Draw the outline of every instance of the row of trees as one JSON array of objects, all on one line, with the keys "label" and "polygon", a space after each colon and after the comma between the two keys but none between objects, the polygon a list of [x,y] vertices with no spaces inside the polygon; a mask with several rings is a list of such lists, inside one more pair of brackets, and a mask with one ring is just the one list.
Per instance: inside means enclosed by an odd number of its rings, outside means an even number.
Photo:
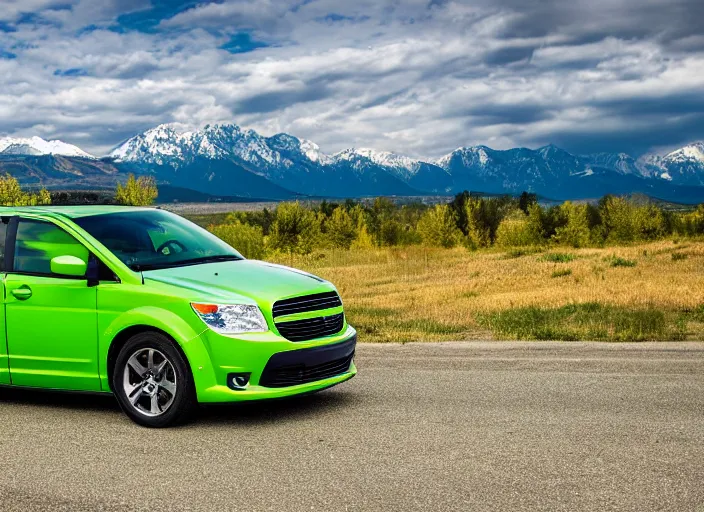
[{"label": "row of trees", "polygon": [[[315,248],[335,248],[348,249],[421,244],[448,248],[460,246],[473,250],[494,245],[501,247],[537,246],[551,244],[579,247],[647,241],[673,235],[695,236],[704,234],[704,204],[689,212],[675,212],[664,209],[646,199],[606,196],[596,204],[567,202],[550,207],[540,206],[534,194],[523,193],[520,197],[485,197],[463,192],[447,204],[427,206],[419,202],[400,206],[385,198],[378,198],[370,202],[357,202],[350,200],[340,203],[323,202],[311,207],[295,202],[281,203],[273,210],[231,213],[222,224],[210,226],[210,230],[250,257],[259,258],[272,251],[303,254],[309,253]],[[128,205],[150,205],[157,198],[158,190],[154,178],[129,176],[125,184],[118,184],[113,202]],[[24,192],[15,178],[7,175],[0,178],[0,204],[22,206],[51,204],[53,198],[44,188],[36,193]]]},{"label": "row of trees", "polygon": [[[142,176],[138,178],[130,174],[124,185],[118,182],[114,197],[106,201],[117,204],[143,206],[153,204],[159,194],[154,177]],[[16,178],[6,173],[5,177],[0,175],[0,206],[32,206],[52,204],[52,195],[44,187],[35,193],[22,190],[20,185]],[[80,202],[105,202],[98,193],[82,192],[75,194],[67,192],[57,192],[59,202],[74,202],[78,194]]]},{"label": "row of trees", "polygon": [[691,212],[670,212],[648,201],[607,196],[594,205],[570,202],[548,207],[541,206],[534,195],[524,193],[520,198],[474,196],[467,192],[457,195],[452,202],[428,207],[420,203],[400,206],[382,197],[368,204],[349,201],[340,204],[325,202],[309,208],[298,202],[279,204],[276,209],[253,212],[236,212],[229,215],[223,224],[209,227],[213,232],[250,257],[259,258],[272,251],[305,254],[316,248],[339,248],[343,249],[421,244],[447,248],[462,246],[472,250],[488,246],[513,247],[553,244],[580,247],[653,240],[674,234],[689,236],[704,234],[704,204]]},{"label": "row of trees", "polygon": [[436,205],[419,222],[418,229],[425,244],[448,247],[464,245],[471,249],[496,245],[502,247],[513,247],[554,244],[576,247],[597,246],[655,240],[666,236],[677,235],[691,236],[704,234],[704,205],[699,206],[695,211],[687,213],[668,211],[645,199],[605,196],[597,204],[566,202],[559,205],[544,207],[538,204],[535,196],[524,193],[518,200],[509,197],[489,198],[472,196],[468,193],[459,194],[450,205]]}]

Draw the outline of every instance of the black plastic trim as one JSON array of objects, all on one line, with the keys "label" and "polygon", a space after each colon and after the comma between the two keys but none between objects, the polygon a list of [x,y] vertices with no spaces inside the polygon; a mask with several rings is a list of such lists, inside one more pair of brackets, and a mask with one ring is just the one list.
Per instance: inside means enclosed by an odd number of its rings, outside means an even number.
[{"label": "black plastic trim", "polygon": [[266,387],[284,387],[313,382],[341,375],[349,371],[355,351],[358,336],[354,335],[346,340],[338,343],[277,353],[271,356],[264,369],[259,379],[259,385]]},{"label": "black plastic trim", "polygon": [[19,222],[19,216],[12,216],[9,221],[6,232],[4,263],[4,271],[10,273],[14,267],[14,260],[16,240]]},{"label": "black plastic trim", "polygon": [[332,291],[315,294],[295,297],[276,301],[273,306],[271,315],[275,318],[281,316],[303,312],[313,311],[333,308],[343,306],[339,296],[336,292]]},{"label": "black plastic trim", "polygon": [[285,322],[274,323],[277,329],[282,336],[290,341],[296,342],[305,341],[337,334],[344,328],[344,312],[332,315]]}]

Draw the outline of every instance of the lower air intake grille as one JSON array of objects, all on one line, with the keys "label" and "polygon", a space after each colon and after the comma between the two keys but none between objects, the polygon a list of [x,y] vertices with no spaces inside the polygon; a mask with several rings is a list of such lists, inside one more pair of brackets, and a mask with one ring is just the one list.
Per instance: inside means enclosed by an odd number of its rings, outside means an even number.
[{"label": "lower air intake grille", "polygon": [[286,387],[318,381],[344,374],[348,372],[354,357],[356,342],[356,335],[344,342],[306,349],[284,352],[273,355],[268,362],[259,380],[259,385],[267,387]]},{"label": "lower air intake grille", "polygon": [[282,336],[291,341],[305,341],[339,333],[342,330],[344,321],[344,314],[340,313],[333,315],[293,321],[276,323],[276,328]]}]

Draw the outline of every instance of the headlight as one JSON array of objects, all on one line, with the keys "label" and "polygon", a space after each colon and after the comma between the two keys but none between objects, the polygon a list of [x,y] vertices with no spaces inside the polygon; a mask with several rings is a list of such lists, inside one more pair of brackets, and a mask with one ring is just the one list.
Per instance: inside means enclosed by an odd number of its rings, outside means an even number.
[{"label": "headlight", "polygon": [[211,329],[221,334],[233,334],[257,332],[264,332],[268,331],[267,323],[260,310],[256,305],[237,304],[227,305],[192,303],[191,305],[196,313],[205,323]]}]

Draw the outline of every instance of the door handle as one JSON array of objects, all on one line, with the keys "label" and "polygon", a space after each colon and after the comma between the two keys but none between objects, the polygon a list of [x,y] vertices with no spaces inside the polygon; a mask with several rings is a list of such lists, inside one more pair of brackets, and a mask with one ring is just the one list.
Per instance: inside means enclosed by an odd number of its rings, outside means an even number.
[{"label": "door handle", "polygon": [[16,288],[11,291],[12,295],[19,300],[25,300],[29,299],[32,295],[32,290],[26,285]]}]

